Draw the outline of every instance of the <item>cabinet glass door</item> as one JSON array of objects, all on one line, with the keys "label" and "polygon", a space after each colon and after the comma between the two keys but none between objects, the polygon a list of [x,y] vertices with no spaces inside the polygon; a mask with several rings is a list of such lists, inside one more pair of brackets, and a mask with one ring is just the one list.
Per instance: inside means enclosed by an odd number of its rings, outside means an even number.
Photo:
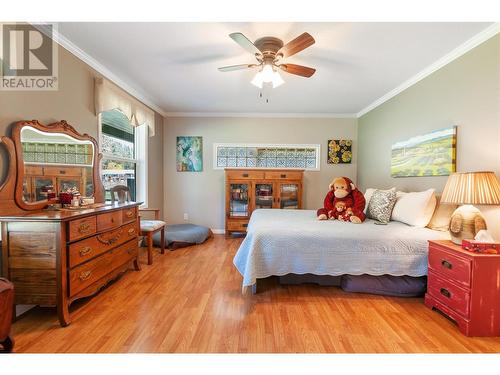
[{"label": "cabinet glass door", "polygon": [[279,207],[282,209],[299,209],[299,184],[290,183],[288,184],[284,183],[279,185]]},{"label": "cabinet glass door", "polygon": [[267,208],[270,209],[273,207],[273,183],[255,183],[255,209]]},{"label": "cabinet glass door", "polygon": [[32,193],[34,196],[34,201],[46,200],[48,196],[48,190],[54,191],[54,183],[53,178],[47,177],[33,177],[33,186]]},{"label": "cabinet glass door", "polygon": [[229,217],[249,217],[249,197],[250,183],[230,183],[229,186]]},{"label": "cabinet glass door", "polygon": [[85,194],[86,193],[80,191],[81,187],[81,185],[80,187],[81,182],[80,178],[65,177],[63,178],[57,178],[58,191],[61,192],[66,192],[70,190],[76,190],[80,192],[81,194]]}]

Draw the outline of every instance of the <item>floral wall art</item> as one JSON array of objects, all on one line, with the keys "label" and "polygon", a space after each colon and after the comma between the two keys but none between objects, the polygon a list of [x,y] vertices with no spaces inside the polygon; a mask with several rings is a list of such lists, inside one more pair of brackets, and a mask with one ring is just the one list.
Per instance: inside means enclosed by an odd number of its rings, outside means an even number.
[{"label": "floral wall art", "polygon": [[343,140],[337,139],[339,140],[328,140],[328,154],[327,163],[332,164],[350,164],[352,160],[352,140]]}]

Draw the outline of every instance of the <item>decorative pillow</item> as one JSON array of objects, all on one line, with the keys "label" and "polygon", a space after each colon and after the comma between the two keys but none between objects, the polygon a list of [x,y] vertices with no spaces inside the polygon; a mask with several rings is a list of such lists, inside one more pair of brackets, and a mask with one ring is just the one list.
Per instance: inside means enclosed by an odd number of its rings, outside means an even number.
[{"label": "decorative pillow", "polygon": [[391,215],[394,205],[396,201],[396,192],[395,188],[388,190],[375,190],[372,195],[370,201],[368,205],[367,213],[367,217],[378,221],[382,223],[387,223],[390,221]]},{"label": "decorative pillow", "polygon": [[430,189],[420,192],[411,192],[407,193],[403,192],[397,192],[397,198],[391,216],[391,220],[398,221],[416,227],[425,227],[430,221],[436,206],[436,199],[434,189]]},{"label": "decorative pillow", "polygon": [[[374,191],[378,189],[372,188],[367,188],[365,193],[364,194],[365,200],[366,202],[365,207],[363,212],[366,214],[368,214],[367,213],[369,202],[372,196]],[[393,189],[392,187],[391,189]]]},{"label": "decorative pillow", "polygon": [[427,226],[429,228],[434,230],[443,231],[449,231],[449,224],[453,213],[458,206],[451,204],[444,204],[440,203],[441,196],[437,196],[437,205],[433,215],[430,221]]}]

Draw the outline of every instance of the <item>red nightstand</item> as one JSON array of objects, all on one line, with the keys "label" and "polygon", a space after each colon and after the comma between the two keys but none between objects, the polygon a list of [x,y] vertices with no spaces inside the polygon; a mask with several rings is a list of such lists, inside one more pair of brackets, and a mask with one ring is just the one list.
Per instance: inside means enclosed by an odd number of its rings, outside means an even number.
[{"label": "red nightstand", "polygon": [[429,241],[428,268],[428,279],[427,292],[425,296],[425,305],[440,311],[455,321],[462,333],[468,336],[500,336],[500,255],[482,254],[467,251],[449,241]]}]

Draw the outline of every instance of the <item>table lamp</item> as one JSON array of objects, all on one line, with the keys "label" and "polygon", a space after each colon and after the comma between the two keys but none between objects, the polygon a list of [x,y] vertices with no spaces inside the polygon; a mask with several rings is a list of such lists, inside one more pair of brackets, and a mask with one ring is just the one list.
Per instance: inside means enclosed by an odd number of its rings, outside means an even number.
[{"label": "table lamp", "polygon": [[496,177],[494,172],[467,172],[465,173],[455,173],[450,175],[443,191],[441,202],[462,205],[457,208],[452,215],[449,227],[451,239],[456,245],[461,245],[463,239],[473,239],[478,231],[482,229],[486,229],[486,223],[481,213],[474,205],[500,205],[500,185]]}]

